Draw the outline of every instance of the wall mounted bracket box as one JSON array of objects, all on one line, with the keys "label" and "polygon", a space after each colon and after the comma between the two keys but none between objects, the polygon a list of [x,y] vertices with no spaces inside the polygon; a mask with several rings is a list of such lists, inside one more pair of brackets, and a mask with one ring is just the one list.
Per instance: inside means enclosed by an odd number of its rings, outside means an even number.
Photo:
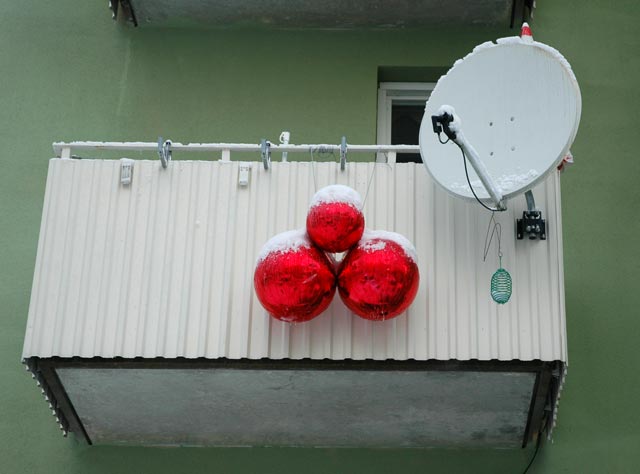
[{"label": "wall mounted bracket box", "polygon": [[[526,206],[523,196],[510,201],[510,210],[495,216],[503,227],[503,264],[513,276],[513,297],[507,305],[495,305],[489,293],[490,279],[498,264],[495,252],[483,263],[484,234],[490,214],[471,202],[458,201],[433,184],[422,164],[349,163],[343,172],[337,163],[274,162],[266,172],[258,162],[204,161],[172,161],[165,170],[157,161],[129,161],[126,182],[121,180],[122,164],[119,160],[54,159],[50,161],[23,358],[43,390],[65,433],[70,431],[91,444],[247,446],[353,446],[364,447],[479,446],[518,447],[552,429],[567,359],[563,283],[559,174],[555,173],[533,190],[548,222],[547,241],[516,240],[515,220]],[[269,318],[253,292],[253,265],[263,244],[276,233],[304,226],[308,203],[316,188],[335,183],[347,184],[366,196],[364,212],[368,228],[398,231],[409,238],[417,249],[421,279],[417,298],[407,312],[389,321],[371,322],[352,316],[337,297],[326,312],[308,323],[291,325]]]}]

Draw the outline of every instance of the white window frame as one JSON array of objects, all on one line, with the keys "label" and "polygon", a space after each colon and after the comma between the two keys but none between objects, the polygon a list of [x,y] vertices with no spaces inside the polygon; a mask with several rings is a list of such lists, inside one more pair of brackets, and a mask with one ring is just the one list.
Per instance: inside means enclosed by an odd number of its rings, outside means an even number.
[{"label": "white window frame", "polygon": [[[392,108],[394,104],[398,105],[403,103],[416,104],[425,104],[436,84],[435,82],[380,82],[378,90],[377,127],[377,144],[384,145],[391,144]],[[395,153],[389,153],[388,157],[379,152],[376,162],[384,162],[395,163],[396,159]]]}]

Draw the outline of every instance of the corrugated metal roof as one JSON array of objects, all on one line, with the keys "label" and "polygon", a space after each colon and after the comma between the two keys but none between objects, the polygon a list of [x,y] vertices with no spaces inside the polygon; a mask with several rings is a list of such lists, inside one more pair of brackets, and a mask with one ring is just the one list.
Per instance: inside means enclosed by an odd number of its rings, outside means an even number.
[{"label": "corrugated metal roof", "polygon": [[[135,161],[132,185],[120,185],[120,161],[51,159],[50,164],[23,357],[154,357],[363,359],[566,360],[566,330],[564,304],[559,176],[555,173],[534,190],[537,206],[543,210],[548,226],[546,241],[515,240],[515,221],[526,207],[523,196],[509,202],[509,211],[495,214],[502,227],[503,264],[513,277],[514,290],[510,302],[500,307],[490,299],[489,281],[498,264],[494,247],[486,263],[482,261],[484,241],[490,214],[478,205],[453,198],[433,183],[421,164],[349,163],[344,173],[336,163],[276,162],[268,172],[258,162],[251,163],[250,185],[238,186],[239,162],[209,161],[173,161],[165,171],[157,161]],[[328,310],[313,321],[293,326],[273,319],[262,309],[252,288],[255,258],[264,243],[278,232],[304,226],[309,199],[318,187],[336,183],[349,185],[365,196],[372,173],[373,177],[364,208],[367,227],[400,232],[414,243],[418,253],[421,278],[419,294],[407,313],[386,322],[370,322],[351,315],[337,296]]]}]

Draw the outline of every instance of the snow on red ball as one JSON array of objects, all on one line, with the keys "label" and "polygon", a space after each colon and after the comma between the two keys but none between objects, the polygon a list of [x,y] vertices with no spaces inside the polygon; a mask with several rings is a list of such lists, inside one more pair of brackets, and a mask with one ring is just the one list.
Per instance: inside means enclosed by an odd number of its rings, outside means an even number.
[{"label": "snow on red ball", "polygon": [[323,250],[334,253],[343,252],[354,246],[360,239],[364,230],[364,217],[361,211],[362,204],[359,194],[351,188],[343,185],[332,185],[321,189],[312,198],[306,222],[307,232],[312,241]]},{"label": "snow on red ball", "polygon": [[381,231],[365,231],[362,239],[346,256],[341,265],[338,278],[338,288],[341,299],[348,308],[357,315],[365,319],[378,321],[393,318],[405,311],[412,303],[417,293],[419,285],[419,274],[415,250],[410,242],[399,234]]},{"label": "snow on red ball", "polygon": [[294,231],[284,232],[275,236],[266,243],[259,256],[254,273],[254,287],[259,300],[263,307],[275,318],[282,321],[295,323],[308,321],[317,316],[329,306],[335,292],[336,280],[333,266],[323,252],[311,243],[303,229]]}]

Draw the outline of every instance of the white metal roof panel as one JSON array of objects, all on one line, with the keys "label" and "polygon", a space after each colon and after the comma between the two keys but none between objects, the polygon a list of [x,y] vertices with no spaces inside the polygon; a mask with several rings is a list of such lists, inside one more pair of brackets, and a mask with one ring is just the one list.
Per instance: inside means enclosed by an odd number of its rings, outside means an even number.
[{"label": "white metal roof panel", "polygon": [[[547,241],[515,240],[515,220],[527,206],[522,196],[509,202],[509,210],[495,215],[502,226],[503,265],[512,275],[514,287],[511,302],[501,306],[490,300],[489,279],[498,266],[495,246],[484,263],[482,258],[489,213],[476,204],[455,199],[435,185],[421,164],[349,163],[343,173],[337,163],[274,162],[270,171],[252,161],[248,187],[238,186],[239,162],[211,161],[173,161],[165,171],[157,161],[135,161],[131,186],[120,185],[120,161],[51,159],[50,163],[23,357],[134,357],[348,359],[566,360],[566,330],[564,304],[559,176],[555,173],[533,191],[547,221]],[[328,310],[311,322],[293,325],[274,320],[261,307],[253,290],[254,261],[263,244],[276,233],[304,226],[308,203],[316,188],[335,183],[350,185],[366,197],[364,212],[367,227],[400,232],[413,242],[418,252],[421,281],[417,298],[406,314],[385,322],[370,322],[351,315],[337,295]]]}]

